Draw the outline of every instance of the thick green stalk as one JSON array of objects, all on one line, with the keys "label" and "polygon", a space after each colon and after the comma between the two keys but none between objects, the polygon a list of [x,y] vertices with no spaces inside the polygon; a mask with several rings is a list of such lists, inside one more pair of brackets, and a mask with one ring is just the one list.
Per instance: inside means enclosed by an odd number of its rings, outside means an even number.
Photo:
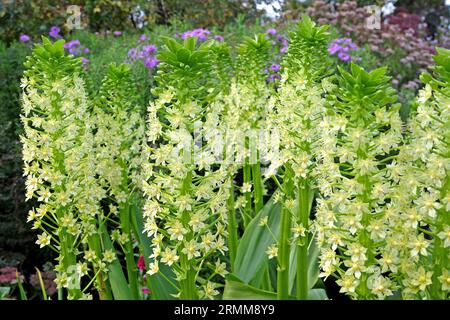
[{"label": "thick green stalk", "polygon": [[288,299],[289,295],[289,268],[290,248],[289,241],[291,230],[291,214],[290,210],[283,207],[281,213],[282,214],[281,221],[281,225],[279,241],[278,256],[278,261],[279,263],[277,277],[277,298],[280,300],[284,300]]},{"label": "thick green stalk", "polygon": [[[96,287],[99,294],[100,300],[112,300],[113,296],[109,282],[104,280],[105,274],[101,272],[97,275],[96,280]],[[101,258],[102,252],[100,238],[98,233],[97,233],[89,237],[88,242],[89,249],[94,250],[97,256]],[[96,274],[98,270],[94,267],[94,273]]]},{"label": "thick green stalk", "polygon": [[[245,213],[243,217],[245,227],[250,223],[252,215],[252,196],[251,192],[245,192],[246,205],[245,206],[244,211]],[[246,163],[243,168],[243,182],[246,183],[251,183],[251,166],[247,163],[249,159],[246,159]]]},{"label": "thick green stalk", "polygon": [[[70,270],[70,268],[75,268],[76,262],[76,257],[75,253],[74,240],[73,236],[66,232],[66,228],[61,227],[58,235],[60,239],[60,255],[64,258],[59,262],[63,265],[63,269],[67,274],[69,276],[77,276],[73,274],[76,270]],[[68,291],[72,299],[77,299],[81,298],[82,294],[81,292],[81,288],[72,288],[68,287]],[[62,215],[62,209],[58,209],[59,214],[58,215],[60,218]],[[69,281],[69,286],[72,284]]]},{"label": "thick green stalk", "polygon": [[234,194],[234,187],[232,179],[230,182],[230,195],[228,201],[228,245],[231,268],[232,273],[234,270],[234,264],[236,256],[238,243],[238,226],[236,221],[235,210],[234,205],[235,207]]},{"label": "thick green stalk", "polygon": [[[185,274],[185,278],[180,280],[181,293],[180,294],[180,299],[193,300],[199,299],[198,298],[196,287],[196,271],[191,265],[186,254],[182,253],[180,255],[180,262],[182,270],[184,270]],[[187,194],[190,192],[192,181],[192,172],[190,171],[187,175],[183,183],[182,194]],[[186,209],[182,214],[182,219],[183,225],[188,226],[190,219],[190,214]],[[186,241],[189,242],[193,236],[191,231],[186,236]]]},{"label": "thick green stalk", "polygon": [[254,190],[254,202],[255,214],[259,214],[258,213],[263,207],[263,192],[261,174],[260,162],[256,162],[258,163],[251,165]]},{"label": "thick green stalk", "polygon": [[299,223],[306,229],[305,234],[298,246],[297,262],[296,285],[297,300],[307,300],[309,288],[308,279],[308,238],[307,233],[309,222],[309,218],[311,206],[310,187],[308,181],[304,180],[298,182],[298,191],[297,218]]},{"label": "thick green stalk", "polygon": [[[289,276],[290,254],[291,223],[291,210],[283,206],[281,213],[281,219],[280,232],[278,244],[278,259],[277,282],[277,299],[282,300],[287,300],[289,297]],[[290,168],[286,167],[283,184],[285,192],[286,192],[285,197],[286,200],[290,199],[293,190],[292,173]]]}]

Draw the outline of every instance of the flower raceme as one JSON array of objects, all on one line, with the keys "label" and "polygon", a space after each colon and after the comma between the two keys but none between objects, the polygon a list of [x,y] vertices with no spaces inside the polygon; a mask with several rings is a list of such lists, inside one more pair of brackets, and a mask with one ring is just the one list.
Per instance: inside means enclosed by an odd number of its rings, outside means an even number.
[{"label": "flower raceme", "polygon": [[[208,117],[208,102],[213,98],[208,89],[211,79],[208,79],[210,67],[207,59],[210,52],[206,43],[196,47],[196,39],[188,37],[182,45],[171,39],[166,39],[166,47],[159,57],[161,61],[159,81],[158,98],[149,104],[147,136],[150,144],[148,148],[148,163],[144,165],[144,175],[143,190],[147,199],[144,206],[145,231],[152,239],[152,262],[149,267],[149,275],[158,273],[160,263],[172,268],[177,284],[177,296],[183,299],[212,298],[219,293],[216,289],[216,281],[226,274],[225,265],[222,261],[228,249],[226,244],[227,230],[227,203],[230,193],[228,169],[225,165],[216,165],[215,158],[211,156],[211,149],[202,139],[203,118]],[[203,283],[199,281],[200,274],[208,280]],[[196,90],[185,90],[196,84]]]},{"label": "flower raceme", "polygon": [[[126,66],[111,66],[100,91],[101,95],[94,105],[88,98],[81,74],[79,59],[64,54],[63,40],[52,44],[44,37],[43,44],[36,47],[26,64],[27,70],[22,81],[24,91],[22,120],[25,134],[22,138],[23,148],[24,172],[26,179],[27,199],[36,198],[39,204],[29,212],[28,221],[33,223],[33,229],[43,230],[38,236],[37,244],[41,247],[48,246],[58,253],[56,284],[63,298],[63,289],[67,289],[69,299],[79,299],[93,297],[85,291],[94,285],[102,299],[120,298],[139,299],[134,260],[132,222],[130,206],[136,205],[133,191],[141,185],[140,171],[143,153],[144,124],[132,99],[128,99],[127,94],[131,93],[129,72]],[[119,276],[125,282],[113,243],[123,250],[126,256],[128,281],[122,289],[115,283],[109,283],[111,277],[116,282]],[[83,282],[88,276],[92,280]]]},{"label": "flower raceme", "polygon": [[433,69],[433,76],[429,74],[422,74],[422,80],[426,86],[419,92],[417,112],[408,122],[407,143],[400,149],[399,160],[402,169],[397,197],[403,208],[401,215],[397,215],[388,240],[395,250],[392,254],[398,262],[399,282],[403,289],[402,294],[405,299],[448,299],[450,287],[450,263],[448,251],[450,246],[450,222],[449,218],[450,206],[450,75],[450,51],[445,49],[438,49],[438,55],[434,58],[437,64]]},{"label": "flower raceme", "polygon": [[[234,58],[226,42],[187,37],[182,44],[172,39],[164,38],[165,48],[156,56],[159,62],[145,124],[136,97],[128,66],[110,66],[98,94],[88,95],[85,89],[80,60],[64,54],[63,41],[52,44],[46,39],[36,47],[26,65],[23,81],[23,154],[27,199],[35,198],[38,203],[27,218],[39,232],[36,243],[41,247],[48,246],[57,252],[56,281],[60,298],[89,299],[94,287],[102,299],[144,299],[151,298],[214,299],[220,296],[225,281],[224,298],[233,293],[229,286],[243,271],[238,261],[247,246],[253,248],[246,229],[265,236],[264,245],[259,247],[259,276],[239,288],[267,297],[309,299],[318,276],[310,275],[315,265],[316,247],[320,247],[319,263],[322,277],[335,279],[341,292],[355,299],[385,299],[398,294],[407,299],[447,299],[450,286],[448,251],[450,244],[448,213],[450,208],[449,154],[450,52],[439,49],[433,75],[422,75],[425,86],[418,98],[418,107],[405,127],[399,116],[399,105],[384,68],[367,72],[352,62],[335,70],[328,53],[329,39],[328,28],[317,26],[306,16],[289,36],[289,47],[280,64],[274,64],[270,71],[281,75],[279,81],[268,85],[263,67],[270,67],[270,41],[265,34],[244,41]],[[147,47],[148,55],[156,59],[153,47]]]},{"label": "flower raceme", "polygon": [[53,46],[45,37],[42,45],[38,46],[26,63],[27,70],[22,80],[23,96],[23,110],[22,121],[25,133],[21,139],[23,147],[24,173],[26,177],[26,199],[36,198],[39,205],[30,211],[28,221],[33,223],[33,229],[42,230],[36,243],[41,247],[49,246],[59,253],[56,282],[59,288],[68,288],[70,298],[83,298],[78,277],[75,271],[80,268],[85,270],[83,262],[78,263],[77,257],[80,244],[85,241],[90,229],[89,221],[99,213],[98,201],[102,198],[104,193],[96,184],[90,162],[84,161],[93,151],[92,134],[86,124],[88,117],[88,103],[83,81],[80,76],[80,60],[73,57],[64,55],[63,41],[57,41]]},{"label": "flower raceme", "polygon": [[389,77],[385,76],[386,69],[378,69],[369,73],[352,63],[350,73],[340,68],[337,77],[337,86],[331,90],[327,105],[328,109],[320,124],[322,135],[319,141],[323,148],[318,157],[318,164],[315,170],[321,197],[318,201],[316,227],[322,250],[320,258],[320,265],[323,271],[322,275],[335,277],[343,292],[355,298],[370,299],[382,299],[393,294],[395,282],[390,279],[389,272],[395,272],[396,260],[393,256],[392,247],[386,244],[387,232],[391,225],[395,213],[396,195],[393,191],[398,179],[398,166],[395,160],[399,145],[402,141],[402,125],[395,93],[389,86]]}]

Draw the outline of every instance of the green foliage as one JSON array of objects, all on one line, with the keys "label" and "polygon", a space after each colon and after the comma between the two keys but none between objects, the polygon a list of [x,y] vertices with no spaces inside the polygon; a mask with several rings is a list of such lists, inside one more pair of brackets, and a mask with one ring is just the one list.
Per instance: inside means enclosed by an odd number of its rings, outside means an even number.
[{"label": "green foliage", "polygon": [[237,51],[238,55],[237,60],[237,76],[240,81],[246,82],[259,81],[264,80],[265,75],[264,71],[264,67],[268,65],[269,61],[269,50],[271,46],[270,40],[267,39],[265,34],[257,34],[253,38],[245,37],[243,42],[238,46]]},{"label": "green foliage", "polygon": [[329,26],[317,26],[308,16],[304,16],[298,25],[296,29],[290,32],[290,45],[287,53],[287,57],[283,60],[283,64],[289,69],[289,72],[294,73],[301,69],[313,79],[327,75],[327,72],[331,64],[331,60],[327,50],[330,39],[329,33],[328,32]]},{"label": "green foliage", "polygon": [[193,97],[199,100],[206,100],[209,93],[209,89],[213,90],[210,78],[211,76],[211,65],[209,61],[209,52],[210,42],[205,42],[197,46],[197,39],[191,37],[184,40],[183,44],[178,43],[176,40],[166,37],[163,40],[165,46],[158,56],[158,58],[161,62],[158,69],[157,75],[155,76],[158,86],[153,93],[156,95],[163,90],[170,88],[176,89],[179,99],[183,99],[186,97]]},{"label": "green foliage", "polygon": [[348,113],[351,121],[356,122],[361,121],[366,122],[368,116],[372,116],[372,113],[379,108],[397,102],[397,96],[396,92],[391,86],[389,82],[390,78],[386,74],[387,68],[379,68],[369,72],[366,71],[354,63],[351,63],[351,71],[347,72],[343,68],[338,67],[340,74],[339,83],[337,88],[340,101],[334,105],[341,111]]}]

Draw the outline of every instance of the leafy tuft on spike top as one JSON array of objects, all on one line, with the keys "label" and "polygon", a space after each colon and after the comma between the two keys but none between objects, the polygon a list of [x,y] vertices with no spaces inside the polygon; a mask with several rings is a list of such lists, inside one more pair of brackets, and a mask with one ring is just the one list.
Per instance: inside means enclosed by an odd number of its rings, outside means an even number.
[{"label": "leafy tuft on spike top", "polygon": [[244,38],[244,42],[239,45],[237,49],[238,54],[237,61],[237,80],[243,82],[257,82],[265,79],[266,75],[264,72],[264,66],[267,66],[269,59],[269,50],[271,45],[270,40],[267,39],[265,34],[257,34],[254,38],[246,37]]},{"label": "leafy tuft on spike top", "polygon": [[65,42],[64,40],[59,40],[52,44],[46,37],[42,37],[43,43],[35,46],[32,53],[24,64],[25,68],[24,76],[30,77],[34,73],[40,80],[44,75],[51,79],[60,77],[71,74],[80,74],[82,63],[80,59],[73,56],[66,55],[63,47]]},{"label": "leafy tuft on spike top", "polygon": [[231,54],[231,50],[228,44],[224,42],[216,42],[211,45],[210,50],[210,57],[212,64],[213,72],[218,76],[214,80],[217,84],[213,86],[218,90],[225,92],[229,92],[230,84],[232,80],[235,75],[235,64],[232,58]]},{"label": "leafy tuft on spike top", "polygon": [[295,73],[297,69],[302,69],[311,77],[317,77],[321,78],[328,75],[330,67],[332,64],[330,57],[327,50],[330,38],[328,31],[329,27],[328,25],[318,26],[313,22],[309,16],[303,16],[296,29],[289,33],[290,43],[285,59],[283,61],[283,66]]},{"label": "leafy tuft on spike top", "polygon": [[395,103],[398,99],[395,91],[391,86],[389,82],[390,78],[386,74],[387,69],[383,67],[368,72],[354,63],[351,63],[350,72],[341,67],[338,67],[340,75],[338,78],[337,95],[340,98],[336,100],[335,107],[339,109],[342,113],[347,113],[351,121],[360,122],[367,122],[374,117],[374,111],[386,105]]},{"label": "leafy tuft on spike top", "polygon": [[209,49],[212,44],[210,41],[204,42],[197,46],[197,39],[193,37],[186,38],[182,44],[173,39],[167,37],[163,37],[164,46],[163,50],[159,53],[158,58],[161,62],[155,79],[159,86],[152,91],[157,96],[166,90],[171,89],[176,93],[178,99],[184,99],[191,97],[199,101],[208,100],[210,94],[214,89],[211,82],[213,76],[211,64],[209,60]]}]

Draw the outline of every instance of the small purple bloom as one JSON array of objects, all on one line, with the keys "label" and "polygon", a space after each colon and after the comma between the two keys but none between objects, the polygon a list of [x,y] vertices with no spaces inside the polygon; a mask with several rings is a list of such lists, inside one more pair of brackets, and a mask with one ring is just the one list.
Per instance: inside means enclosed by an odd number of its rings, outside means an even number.
[{"label": "small purple bloom", "polygon": [[122,32],[120,31],[114,31],[113,34],[115,37],[120,37],[122,34]]},{"label": "small purple bloom", "polygon": [[142,50],[143,56],[146,57],[155,53],[156,53],[157,49],[155,45],[147,45],[142,48]]},{"label": "small purple bloom", "polygon": [[140,36],[139,41],[140,43],[145,42],[147,38],[145,34],[144,34]]},{"label": "small purple bloom", "polygon": [[271,36],[275,36],[277,34],[277,30],[273,28],[269,28],[266,32],[267,34]]},{"label": "small purple bloom", "polygon": [[272,82],[276,80],[276,79],[280,79],[282,77],[278,74],[273,74],[271,75],[267,78],[267,82]]},{"label": "small purple bloom", "polygon": [[28,35],[24,34],[23,33],[20,37],[20,41],[24,43],[28,42],[30,39],[30,37]]},{"label": "small purple bloom", "polygon": [[68,43],[65,43],[63,47],[66,49],[69,49],[77,46],[80,45],[80,42],[77,38],[76,40],[72,40],[67,42]]},{"label": "small purple bloom", "polygon": [[80,41],[76,39],[77,40],[72,40],[64,44],[64,49],[66,49],[70,54],[77,55],[79,54],[79,48],[76,48],[80,45]]},{"label": "small purple bloom", "polygon": [[87,65],[90,61],[90,60],[84,57],[82,57],[80,58],[83,64],[83,65]]},{"label": "small purple bloom", "polygon": [[149,69],[153,69],[159,64],[159,60],[155,57],[148,57],[150,58],[146,58],[144,62],[144,66]]},{"label": "small purple bloom", "polygon": [[332,55],[337,55],[340,60],[346,62],[352,61],[353,57],[351,55],[352,51],[354,51],[358,50],[358,47],[353,43],[351,38],[338,38],[333,41],[330,45],[328,49],[329,54]]},{"label": "small purple bloom", "polygon": [[86,54],[90,52],[90,49],[88,48],[84,48],[83,50],[84,54],[85,52]]},{"label": "small purple bloom", "polygon": [[280,50],[280,54],[282,54],[282,55],[286,53],[288,49],[288,47],[286,46],[282,47]]},{"label": "small purple bloom", "polygon": [[280,71],[281,68],[282,67],[278,64],[275,63],[271,65],[270,68],[271,71],[276,72]]},{"label": "small purple bloom", "polygon": [[131,48],[128,52],[128,57],[132,59],[136,59],[138,53],[138,49],[136,48]]},{"label": "small purple bloom", "polygon": [[57,26],[53,26],[50,28],[49,35],[49,36],[56,39],[57,38],[61,38],[60,34],[59,36],[60,28]]},{"label": "small purple bloom", "polygon": [[332,43],[328,49],[329,54],[334,55],[341,50],[342,47],[336,43]]},{"label": "small purple bloom", "polygon": [[221,42],[225,41],[224,40],[224,37],[220,35],[215,35],[214,38],[214,40]]},{"label": "small purple bloom", "polygon": [[346,62],[348,62],[352,60],[352,58],[349,54],[344,52],[340,52],[338,55],[338,58],[343,61]]},{"label": "small purple bloom", "polygon": [[210,33],[210,31],[206,29],[201,28],[197,28],[189,31],[187,31],[181,34],[182,39],[186,39],[189,38],[194,37],[198,38],[199,41],[206,41]]}]

